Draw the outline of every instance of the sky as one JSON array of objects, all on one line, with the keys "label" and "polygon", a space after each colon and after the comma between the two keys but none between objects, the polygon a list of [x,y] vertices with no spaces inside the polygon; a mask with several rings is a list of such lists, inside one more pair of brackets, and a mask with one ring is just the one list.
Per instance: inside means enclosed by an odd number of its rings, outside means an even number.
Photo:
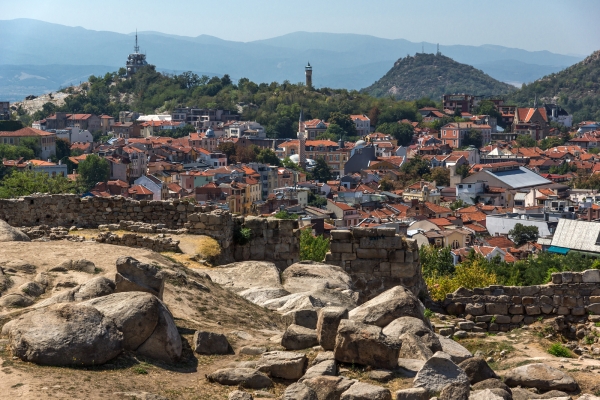
[{"label": "sky", "polygon": [[270,38],[298,31],[366,34],[384,38],[409,40],[415,42],[425,41],[445,45],[475,45],[492,44],[529,50],[548,50],[555,53],[585,56],[600,48],[600,25],[597,21],[600,11],[600,0],[411,0],[234,0],[222,1],[192,0],[101,0],[20,0],[11,2],[3,1],[0,19],[30,18],[71,26],[81,26],[87,29],[129,33],[136,31],[154,31],[185,36],[211,35],[224,39],[244,42]]}]

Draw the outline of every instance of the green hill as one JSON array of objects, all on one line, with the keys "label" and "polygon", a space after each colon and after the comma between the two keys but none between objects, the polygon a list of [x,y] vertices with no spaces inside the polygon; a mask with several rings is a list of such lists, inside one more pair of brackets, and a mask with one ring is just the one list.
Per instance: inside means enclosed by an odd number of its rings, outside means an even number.
[{"label": "green hill", "polygon": [[459,63],[446,56],[431,54],[417,53],[414,57],[410,56],[398,60],[390,70],[379,81],[361,91],[376,97],[382,97],[391,95],[398,99],[412,100],[427,97],[438,101],[444,93],[467,93],[475,95],[506,95],[517,88],[494,79],[483,72],[469,65]]},{"label": "green hill", "polygon": [[521,106],[531,105],[537,96],[538,102],[554,103],[556,102],[573,115],[574,121],[593,120],[600,121],[600,51],[596,51],[584,60],[560,72],[548,75],[529,84],[509,96],[509,100]]}]

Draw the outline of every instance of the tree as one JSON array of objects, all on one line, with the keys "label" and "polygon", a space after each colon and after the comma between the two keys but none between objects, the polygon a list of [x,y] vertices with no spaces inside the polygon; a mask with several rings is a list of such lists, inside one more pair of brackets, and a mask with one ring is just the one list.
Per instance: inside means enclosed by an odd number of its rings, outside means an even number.
[{"label": "tree", "polygon": [[518,223],[508,233],[508,235],[515,244],[519,245],[519,246],[532,241],[536,241],[539,236],[539,230],[537,226],[528,226]]},{"label": "tree", "polygon": [[308,192],[308,205],[313,207],[317,207],[319,208],[325,206],[327,203],[327,199],[321,196],[316,195],[312,192]]},{"label": "tree", "polygon": [[430,245],[420,247],[419,253],[423,274],[426,277],[437,275],[441,276],[445,276],[453,274],[455,270],[453,259],[451,252],[450,247],[445,247],[441,249]]},{"label": "tree", "polygon": [[36,137],[26,137],[22,139],[21,138],[19,145],[20,146],[26,147],[32,150],[34,154],[35,157],[40,157],[41,155],[41,146],[40,141],[41,140]]},{"label": "tree", "polygon": [[463,179],[469,176],[470,172],[470,165],[466,164],[463,164],[459,166],[455,169],[456,174],[460,175]]},{"label": "tree", "polygon": [[317,135],[316,139],[319,140],[327,140],[338,141],[338,140],[346,135],[346,133],[340,126],[335,123],[330,123],[326,131]]},{"label": "tree", "polygon": [[235,148],[235,156],[234,161],[238,163],[248,163],[256,161],[258,152],[259,150],[257,146],[253,145],[248,146],[244,146],[237,145]]},{"label": "tree", "polygon": [[393,136],[398,142],[398,145],[406,146],[411,144],[413,138],[414,132],[414,128],[411,124],[403,123],[392,122],[390,123],[383,123],[377,127],[376,131]]},{"label": "tree", "polygon": [[47,173],[30,171],[14,171],[4,178],[0,183],[0,198],[12,198],[29,195],[35,193],[47,193],[51,194],[72,193],[76,193],[76,185],[67,178],[60,175],[50,177]]},{"label": "tree", "polygon": [[528,135],[523,134],[517,136],[516,141],[518,146],[527,148],[528,147],[536,147],[537,143],[535,139]]},{"label": "tree", "polygon": [[67,140],[58,138],[57,140],[56,138],[56,158],[59,160],[70,157],[71,152],[70,149],[70,144]]},{"label": "tree", "polygon": [[331,179],[332,175],[331,172],[331,168],[327,164],[323,156],[316,159],[316,164],[312,171],[312,175],[314,179],[320,182],[325,182]]},{"label": "tree", "polygon": [[236,152],[236,148],[234,143],[232,142],[223,142],[218,145],[217,149],[222,153],[226,155],[229,164],[233,163],[235,156]]},{"label": "tree", "polygon": [[310,229],[302,229],[300,237],[300,260],[310,260],[318,262],[322,262],[325,258],[326,253],[329,249],[329,240],[321,236],[314,237]]},{"label": "tree", "polygon": [[480,148],[482,146],[483,142],[483,136],[480,130],[471,128],[463,140],[463,146],[472,146],[476,148]]},{"label": "tree", "polygon": [[274,215],[275,218],[281,219],[292,220],[296,220],[298,219],[298,215],[294,213],[289,213],[288,211],[282,210],[281,210]]},{"label": "tree", "polygon": [[273,165],[276,166],[280,166],[281,162],[277,156],[274,151],[268,148],[265,148],[261,149],[256,157],[256,161],[260,163]]},{"label": "tree", "polygon": [[380,182],[379,180],[379,190],[384,191],[388,191],[393,190],[394,187],[392,182],[388,179],[387,178],[383,178]]},{"label": "tree", "polygon": [[450,186],[450,169],[443,167],[436,167],[430,170],[432,171],[425,177],[426,180],[431,181],[435,181],[437,186]]},{"label": "tree", "polygon": [[91,154],[84,160],[79,163],[77,171],[79,175],[80,183],[83,189],[87,191],[94,187],[98,182],[107,182],[110,177],[110,165],[107,160],[94,154]]},{"label": "tree", "polygon": [[461,199],[457,199],[449,205],[449,208],[454,211],[458,209],[466,207],[468,205]]},{"label": "tree", "polygon": [[351,120],[350,115],[341,113],[336,111],[330,114],[329,121],[327,121],[331,124],[336,124],[344,131],[346,136],[356,136],[357,132],[355,123]]},{"label": "tree", "polygon": [[373,106],[375,107],[372,107],[368,114],[368,119],[369,117],[370,121],[371,126],[377,126],[379,118],[381,112],[378,106]]}]

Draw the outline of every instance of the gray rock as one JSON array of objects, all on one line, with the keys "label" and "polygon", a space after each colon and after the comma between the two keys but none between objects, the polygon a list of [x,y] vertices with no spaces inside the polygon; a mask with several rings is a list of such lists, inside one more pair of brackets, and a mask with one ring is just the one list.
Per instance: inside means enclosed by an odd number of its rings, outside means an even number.
[{"label": "gray rock", "polygon": [[100,277],[93,278],[81,285],[77,285],[73,288],[67,291],[64,291],[53,296],[35,305],[35,308],[39,308],[48,306],[52,304],[75,302],[106,296],[113,293],[115,288],[115,283],[111,280],[105,277],[100,276]]},{"label": "gray rock", "polygon": [[413,383],[415,387],[423,387],[432,392],[440,392],[446,386],[453,383],[468,385],[469,380],[466,374],[452,361],[450,356],[442,352],[437,352],[426,362],[416,376]]},{"label": "gray rock", "polygon": [[318,313],[316,309],[305,309],[303,310],[298,310],[290,311],[284,314],[283,314],[282,318],[285,324],[289,326],[293,324],[305,327],[311,329],[316,329],[317,325]]},{"label": "gray rock", "polygon": [[40,284],[36,282],[27,282],[23,284],[18,288],[19,292],[26,294],[28,296],[35,297],[33,298],[38,297],[45,293],[45,287]]},{"label": "gray rock", "polygon": [[253,396],[249,393],[238,390],[236,390],[228,394],[228,400],[253,400]]},{"label": "gray rock", "polygon": [[349,389],[342,393],[340,400],[391,400],[391,394],[389,389],[378,386],[365,383],[361,382],[356,382],[358,383],[353,384]]},{"label": "gray rock", "polygon": [[268,351],[266,347],[261,347],[245,346],[240,349],[239,354],[250,355],[260,355]]},{"label": "gray rock", "polygon": [[281,344],[285,349],[290,350],[297,350],[309,348],[314,346],[318,344],[317,335],[316,331],[314,330],[297,325],[290,325],[286,330],[282,338]]},{"label": "gray rock", "polygon": [[419,370],[422,368],[426,361],[422,360],[400,358],[397,360],[399,369],[403,376],[408,377],[414,378]]},{"label": "gray rock", "polygon": [[510,387],[520,386],[525,387],[534,387],[540,390],[546,391],[551,390],[556,390],[575,391],[578,387],[577,382],[570,376],[559,370],[542,363],[530,364],[518,367],[511,370],[505,375],[505,383]]},{"label": "gray rock", "polygon": [[344,377],[336,376],[338,377],[330,376],[321,376],[305,380],[302,383],[314,391],[317,397],[317,399],[322,400],[339,399],[343,393],[349,389],[357,381],[348,379]]},{"label": "gray rock", "polygon": [[469,398],[469,400],[512,400],[512,396],[507,392],[503,390],[498,388],[492,389],[486,389],[482,390],[474,391]]},{"label": "gray rock", "polygon": [[512,392],[510,388],[499,379],[495,379],[491,378],[492,379],[488,379],[484,380],[472,385],[472,390],[497,389],[495,388],[501,389],[512,395]]},{"label": "gray rock", "polygon": [[79,304],[93,307],[114,321],[117,327],[123,334],[123,345],[124,349],[134,351],[143,343],[147,340],[154,331],[158,323],[159,307],[159,300],[154,296],[150,294],[141,292],[126,292],[113,294],[85,301]]},{"label": "gray rock", "polygon": [[209,355],[216,355],[229,354],[233,352],[231,347],[225,335],[217,333],[202,331],[195,331],[193,342],[194,346],[194,352],[198,354]]},{"label": "gray rock", "polygon": [[301,353],[278,351],[271,351],[263,354],[257,362],[258,368],[261,372],[264,372],[275,378],[280,378],[290,380],[297,380],[302,377],[307,363],[307,359],[305,355]]},{"label": "gray rock", "polygon": [[111,394],[115,397],[112,398],[127,400],[168,400],[167,398],[153,393],[143,392],[115,392]]},{"label": "gray rock", "polygon": [[470,385],[463,383],[453,383],[445,386],[442,390],[439,396],[439,400],[468,400],[470,392]]},{"label": "gray rock", "polygon": [[0,242],[13,242],[17,241],[22,242],[28,242],[32,240],[29,237],[19,229],[15,228],[11,226],[4,220],[0,220]]},{"label": "gray rock", "polygon": [[473,357],[466,360],[457,365],[464,371],[469,378],[471,384],[475,384],[482,381],[489,379],[497,379],[499,378],[493,370],[489,366],[486,361],[481,358],[477,357]]},{"label": "gray rock", "polygon": [[337,332],[339,324],[342,319],[348,319],[348,312],[346,308],[338,307],[325,307],[320,310],[318,314],[318,318],[316,326],[317,338],[320,345],[326,350],[334,350]]},{"label": "gray rock", "polygon": [[300,381],[313,378],[319,376],[337,376],[337,365],[335,360],[327,360],[319,363],[309,368],[301,379]]},{"label": "gray rock", "polygon": [[395,400],[430,400],[429,392],[424,388],[410,388],[408,389],[402,389],[395,392]]},{"label": "gray rock", "polygon": [[395,319],[406,316],[410,316],[423,320],[427,326],[429,323],[424,316],[424,306],[410,291],[402,286],[396,286],[350,311],[349,316],[350,319],[358,322],[384,327],[391,323]]},{"label": "gray rock", "polygon": [[419,338],[421,343],[423,343],[431,352],[433,354],[438,351],[442,351],[442,347],[440,341],[434,332],[430,328],[428,322],[427,324],[420,319],[410,316],[397,318],[384,328],[383,332],[386,336],[398,338],[407,333],[411,333]]},{"label": "gray rock", "polygon": [[123,336],[111,318],[107,317],[93,307],[79,304],[60,304],[41,309],[35,310],[21,316],[12,323],[8,331],[11,350],[13,354],[23,360],[44,365],[59,366],[76,365],[85,366],[100,365],[116,357],[123,349]]},{"label": "gray rock", "polygon": [[313,360],[311,364],[311,366],[315,365],[324,361],[332,360],[336,360],[333,352],[331,351],[327,351],[325,352],[320,352]]},{"label": "gray rock", "polygon": [[116,287],[115,292],[141,291],[150,293],[162,300],[164,285],[164,278],[162,273],[156,266],[139,262],[139,261],[132,257],[124,256],[116,260],[117,273],[115,279]]},{"label": "gray rock", "polygon": [[381,369],[377,369],[369,372],[368,375],[369,379],[371,379],[380,382],[386,382],[392,379],[393,379],[394,376],[392,371]]},{"label": "gray rock", "polygon": [[83,272],[91,274],[95,273],[95,264],[91,261],[84,259],[79,260],[67,260],[62,262],[56,266],[48,270],[50,272],[59,272],[74,271]]},{"label": "gray rock", "polygon": [[375,368],[394,369],[397,365],[400,346],[399,341],[388,338],[383,334],[381,328],[373,325],[369,325],[350,320],[342,320],[339,325],[334,353],[336,361],[370,366]]},{"label": "gray rock", "polygon": [[272,383],[271,379],[265,374],[254,369],[246,368],[224,368],[207,375],[207,379],[211,382],[215,382],[223,385],[234,386],[239,386],[250,389],[261,389],[271,387]]},{"label": "gray rock", "polygon": [[473,357],[472,353],[468,351],[465,347],[461,345],[454,340],[438,335],[436,335],[442,347],[443,352],[450,355],[454,363],[458,364],[463,361],[469,358]]},{"label": "gray rock", "polygon": [[289,292],[284,289],[280,287],[253,287],[242,291],[237,294],[241,296],[255,304],[262,306],[268,301],[286,296],[290,294]]},{"label": "gray rock", "polygon": [[178,361],[181,356],[182,350],[182,345],[181,338],[178,332],[172,315],[164,303],[159,300],[159,315],[158,322],[153,332],[147,340],[138,348],[136,352],[141,355],[156,359],[165,362],[170,363]]},{"label": "gray rock", "polygon": [[[243,261],[220,266],[206,271],[213,281],[226,288],[235,292],[243,292],[249,289],[256,288],[258,292],[265,290],[265,295],[274,299],[282,296],[274,297],[272,289],[283,289],[281,283],[280,272],[274,263],[270,262],[256,261]],[[262,307],[267,299],[262,299]]]},{"label": "gray rock", "polygon": [[295,383],[287,387],[282,397],[282,400],[319,400],[315,391],[310,388],[302,383]]},{"label": "gray rock", "polygon": [[33,265],[22,260],[14,259],[2,264],[5,271],[15,273],[20,272],[26,274],[33,274],[37,271],[37,267]]},{"label": "gray rock", "polygon": [[401,348],[399,354],[399,358],[406,358],[418,359],[426,361],[434,354],[421,340],[421,338],[411,333],[406,333],[399,337],[401,344]]},{"label": "gray rock", "polygon": [[33,304],[34,301],[28,296],[18,293],[13,293],[0,297],[0,307],[13,308],[20,308],[27,307]]},{"label": "gray rock", "polygon": [[351,278],[341,267],[312,261],[301,261],[286,268],[282,275],[283,285],[285,289],[291,293],[308,292],[323,289],[334,289],[343,290],[352,289]]}]

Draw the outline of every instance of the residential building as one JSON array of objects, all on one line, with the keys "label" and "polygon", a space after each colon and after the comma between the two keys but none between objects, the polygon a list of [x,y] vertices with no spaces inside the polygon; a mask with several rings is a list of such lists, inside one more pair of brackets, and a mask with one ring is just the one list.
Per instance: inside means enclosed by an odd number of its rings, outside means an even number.
[{"label": "residential building", "polygon": [[512,126],[512,132],[518,135],[528,135],[537,140],[542,140],[548,135],[550,128],[548,122],[548,117],[546,112],[546,108],[542,107],[540,108],[517,108],[515,114]]},{"label": "residential building", "polygon": [[6,101],[0,101],[0,120],[10,120],[10,102]]},{"label": "residential building", "polygon": [[47,174],[51,177],[60,176],[67,177],[68,173],[68,169],[66,164],[62,164],[59,160],[59,164],[48,161],[38,160],[28,160],[27,163],[27,169],[36,172],[42,172]]},{"label": "residential building", "polygon": [[541,237],[552,236],[554,233],[557,226],[558,220],[550,220],[546,214],[527,214],[508,213],[504,214],[486,215],[486,227],[490,235],[494,236],[501,235],[506,236],[517,224],[521,224],[525,226],[534,226],[538,228],[540,238]]},{"label": "residential building", "polygon": [[109,115],[101,115],[100,118],[100,128],[102,132],[103,135],[106,135],[110,130],[110,126],[114,124],[115,122],[115,118]]},{"label": "residential building", "polygon": [[480,132],[482,136],[482,145],[486,145],[491,142],[491,127],[488,125],[479,125],[472,122],[453,122],[455,123],[450,123],[444,126],[440,129],[442,143],[451,147],[452,148],[459,148],[464,146],[464,141],[472,129]]},{"label": "residential building", "polygon": [[594,257],[600,256],[600,223],[578,220],[559,219],[552,240],[551,245],[548,251],[554,253],[564,254],[571,252]]},{"label": "residential building", "polygon": [[56,135],[57,134],[27,127],[16,131],[10,132],[0,132],[0,143],[13,145],[17,146],[20,145],[22,140],[29,138],[36,138],[41,150],[40,157],[43,159],[48,159],[56,155]]},{"label": "residential building", "polygon": [[262,138],[266,138],[266,134],[263,126],[256,122],[252,121],[232,121],[224,124],[223,129],[225,132],[225,136],[229,138],[239,138],[243,137]]},{"label": "residential building", "polygon": [[551,181],[528,169],[512,163],[504,163],[510,165],[504,165],[500,163],[496,165],[494,164],[488,166],[491,168],[482,169],[462,180],[462,184],[471,184],[479,182],[484,182],[491,187],[497,187],[511,189],[521,189],[534,187],[551,184]]},{"label": "residential building", "polygon": [[304,122],[304,128],[307,140],[316,140],[316,138],[319,134],[324,133],[327,129],[329,124],[319,119],[312,119]]},{"label": "residential building", "polygon": [[219,123],[225,123],[229,121],[235,121],[239,120],[240,116],[228,110],[218,109],[213,109],[190,107],[179,107],[174,109],[171,114],[171,120],[175,122],[180,122],[182,121],[197,128],[202,132],[204,132],[210,128],[216,128]]},{"label": "residential building", "polygon": [[189,145],[193,147],[200,147],[207,150],[211,152],[216,151],[219,143],[215,134],[212,129],[208,129],[205,133],[190,133],[189,138],[188,136],[189,141]]},{"label": "residential building", "polygon": [[202,161],[208,165],[214,168],[222,167],[227,166],[227,157],[225,154],[218,152],[212,152],[207,150],[203,148],[197,148],[198,154],[198,161]]},{"label": "residential building", "polygon": [[350,115],[350,118],[354,123],[356,127],[358,137],[359,136],[365,136],[369,134],[371,130],[370,119],[365,115]]},{"label": "residential building", "polygon": [[343,227],[350,227],[355,226],[359,223],[360,215],[358,211],[354,208],[344,203],[338,202],[328,199],[327,204],[327,211],[335,214],[336,218],[336,226]]},{"label": "residential building", "polygon": [[[329,140],[306,140],[305,145],[305,153],[307,159],[316,160],[319,158],[323,158],[331,169],[333,174],[343,176],[345,169],[345,165],[350,156],[351,148],[346,146],[345,142],[336,143]],[[299,154],[299,140],[288,140],[278,146],[276,153],[280,159]]]},{"label": "residential building", "polygon": [[[169,190],[166,182],[164,182],[157,177],[153,175],[147,175],[137,178],[134,182],[134,186],[132,186],[132,189],[138,186],[144,187],[147,190],[152,194],[151,200],[167,200],[169,196],[168,194]],[[147,195],[147,192],[141,192],[137,191],[142,195]]]},{"label": "residential building", "polygon": [[545,104],[544,107],[546,110],[546,114],[549,120],[560,124],[566,127],[572,127],[573,121],[573,117],[565,110],[561,107],[555,104]]},{"label": "residential building", "polygon": [[453,112],[458,110],[462,113],[472,113],[477,106],[480,99],[480,97],[467,94],[447,94],[442,96],[442,105],[444,110],[450,110]]},{"label": "residential building", "polygon": [[435,182],[419,181],[405,188],[402,193],[405,202],[410,202],[414,201],[421,202],[427,202],[439,205],[440,201],[440,192],[435,185]]}]

